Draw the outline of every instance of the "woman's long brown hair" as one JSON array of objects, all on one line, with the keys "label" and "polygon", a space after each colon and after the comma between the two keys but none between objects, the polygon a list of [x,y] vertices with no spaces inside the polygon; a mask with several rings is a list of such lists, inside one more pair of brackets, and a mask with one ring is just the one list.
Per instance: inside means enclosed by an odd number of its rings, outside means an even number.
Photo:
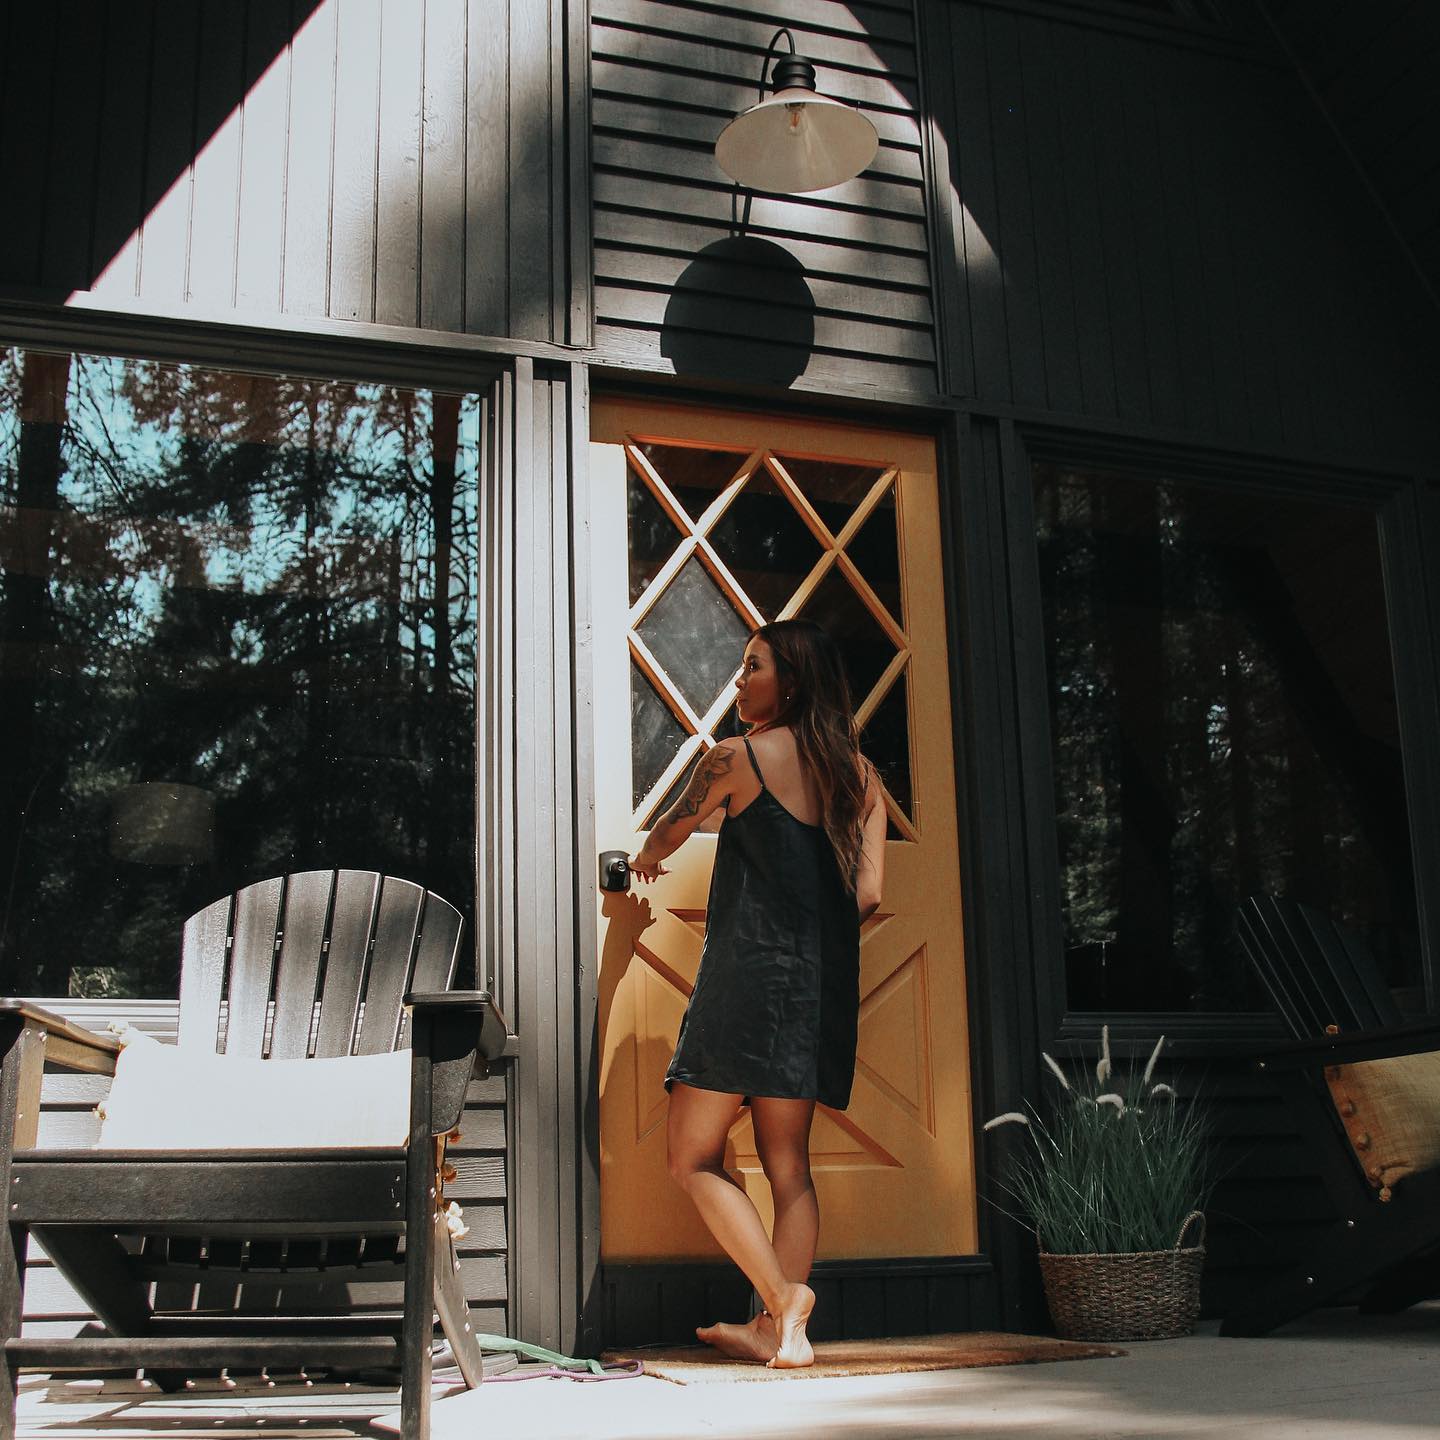
[{"label": "woman's long brown hair", "polygon": [[778,621],[758,628],[751,636],[767,642],[776,663],[781,701],[772,725],[792,728],[800,759],[814,781],[820,805],[821,821],[847,886],[853,891],[862,851],[862,827],[868,768],[860,753],[859,736],[842,656],[836,643],[822,627],[807,619]]}]

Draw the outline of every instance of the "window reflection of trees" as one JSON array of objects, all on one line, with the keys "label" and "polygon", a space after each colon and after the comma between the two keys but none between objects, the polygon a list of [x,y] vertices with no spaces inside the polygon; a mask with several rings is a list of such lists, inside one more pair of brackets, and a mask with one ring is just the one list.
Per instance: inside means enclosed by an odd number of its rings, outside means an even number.
[{"label": "window reflection of trees", "polygon": [[1269,498],[1036,465],[1036,491],[1070,1006],[1079,1010],[1263,1008],[1233,938],[1234,907],[1246,894],[1267,889],[1310,901],[1366,933],[1398,986],[1414,985],[1418,972],[1413,876],[1376,528],[1370,515],[1313,501]]},{"label": "window reflection of trees", "polygon": [[[475,398],[299,378],[245,375],[132,360],[0,351],[0,463],[4,575],[0,619],[6,680],[0,714],[6,761],[0,956],[9,989],[64,994],[72,967],[103,966],[130,993],[174,994],[179,920],[214,895],[268,873],[333,864],[387,870],[422,881],[465,907],[473,889],[473,776],[478,402]],[[215,795],[215,829],[208,860],[180,867],[139,864],[111,853],[112,810],[119,790],[145,780],[197,786]]]}]

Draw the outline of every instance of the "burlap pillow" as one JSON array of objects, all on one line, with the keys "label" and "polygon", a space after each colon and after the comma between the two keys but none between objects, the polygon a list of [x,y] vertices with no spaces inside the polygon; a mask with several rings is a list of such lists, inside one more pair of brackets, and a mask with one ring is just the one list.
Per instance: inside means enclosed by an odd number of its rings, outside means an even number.
[{"label": "burlap pillow", "polygon": [[1326,1077],[1333,1099],[1365,1174],[1387,1200],[1390,1188],[1405,1177],[1440,1165],[1440,1052],[1427,1053],[1328,1067]]}]

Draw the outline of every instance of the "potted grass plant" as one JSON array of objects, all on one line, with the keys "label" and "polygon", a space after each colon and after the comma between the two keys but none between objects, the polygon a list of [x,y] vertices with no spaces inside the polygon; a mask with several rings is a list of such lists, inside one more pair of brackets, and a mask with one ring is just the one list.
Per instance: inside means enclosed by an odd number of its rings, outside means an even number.
[{"label": "potted grass plant", "polygon": [[1157,1042],[1144,1067],[1113,1065],[1107,1026],[1098,1063],[1069,1073],[1048,1054],[1042,1056],[1059,1087],[1054,1104],[999,1114],[983,1127],[988,1131],[1008,1129],[1013,1144],[1000,1163],[1001,1185],[1017,1205],[1020,1219],[1036,1234],[1047,1303],[1059,1334],[1068,1338],[1109,1341],[1174,1337],[1190,1333],[1199,1311],[1199,1281],[1204,1259],[1204,1202],[1207,1194],[1205,1121],[1199,1106],[1181,1103],[1171,1085],[1153,1079],[1165,1037]]}]

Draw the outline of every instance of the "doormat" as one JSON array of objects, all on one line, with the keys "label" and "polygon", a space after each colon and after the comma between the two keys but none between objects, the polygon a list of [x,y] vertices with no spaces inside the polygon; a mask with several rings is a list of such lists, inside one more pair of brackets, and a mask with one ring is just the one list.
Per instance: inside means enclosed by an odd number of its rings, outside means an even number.
[{"label": "doormat", "polygon": [[799,1369],[771,1369],[759,1363],[734,1360],[705,1345],[611,1350],[602,1357],[608,1363],[643,1362],[645,1373],[680,1384],[880,1375],[922,1371],[1000,1366],[1121,1356],[1127,1352],[1113,1346],[999,1332],[973,1332],[910,1337],[814,1342],[815,1365]]}]

